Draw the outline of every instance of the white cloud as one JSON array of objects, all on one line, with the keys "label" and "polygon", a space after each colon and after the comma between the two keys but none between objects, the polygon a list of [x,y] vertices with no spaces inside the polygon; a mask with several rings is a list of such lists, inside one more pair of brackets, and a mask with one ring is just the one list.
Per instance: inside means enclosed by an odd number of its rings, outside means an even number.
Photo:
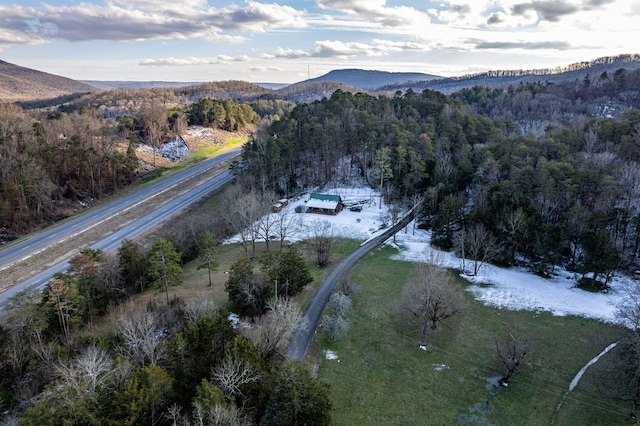
[{"label": "white cloud", "polygon": [[139,62],[140,65],[147,66],[181,66],[204,65],[209,65],[213,63],[212,61],[208,60],[191,57],[183,59],[179,59],[170,57],[169,58],[149,59],[141,59]]},{"label": "white cloud", "polygon": [[0,27],[4,33],[13,32],[13,37],[18,43],[27,40],[58,39],[69,41],[101,40],[120,41],[137,41],[151,39],[191,38],[202,37],[209,41],[240,42],[247,40],[244,36],[223,34],[224,31],[242,31],[252,33],[257,33],[279,28],[299,28],[305,26],[304,13],[289,6],[248,1],[242,7],[234,5],[221,8],[210,7],[206,1],[190,0],[178,2],[174,0],[140,0],[128,1],[114,0],[102,4],[82,3],[70,6],[62,6],[43,4],[41,9],[24,8],[17,6],[6,7],[0,6]]},{"label": "white cloud", "polygon": [[29,22],[36,13],[35,9],[18,6],[7,7],[0,5],[0,50],[15,45],[25,44],[26,45],[33,45],[47,43],[44,37],[33,30]]},{"label": "white cloud", "polygon": [[247,37],[241,36],[235,36],[223,34],[217,32],[213,32],[207,34],[204,38],[205,40],[210,42],[221,43],[238,44],[246,42],[248,40]]},{"label": "white cloud", "polygon": [[218,62],[222,63],[239,62],[248,62],[252,60],[249,56],[245,55],[242,55],[234,57],[227,55],[218,55],[217,60],[218,58]]},{"label": "white cloud", "polygon": [[412,7],[404,6],[398,6],[388,7],[385,0],[316,0],[317,5],[322,9],[329,10],[338,11],[359,19],[376,23],[386,27],[397,27],[419,25],[427,25],[430,21],[429,15]]},{"label": "white cloud", "polygon": [[[289,49],[277,48],[275,57],[293,59],[309,57],[318,58],[347,58],[361,56],[380,56],[389,54],[393,52],[412,51],[428,51],[430,48],[426,44],[414,42],[394,41],[378,39],[374,39],[373,43],[351,42],[344,42],[340,40],[319,40],[314,43],[314,48],[309,52],[298,49]],[[263,58],[267,59],[264,55]]]}]

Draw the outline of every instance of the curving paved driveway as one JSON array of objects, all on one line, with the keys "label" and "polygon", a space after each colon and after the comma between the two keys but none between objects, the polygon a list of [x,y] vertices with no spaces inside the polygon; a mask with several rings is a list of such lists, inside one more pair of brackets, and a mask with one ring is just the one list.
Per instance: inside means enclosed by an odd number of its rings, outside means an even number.
[{"label": "curving paved driveway", "polygon": [[304,361],[322,313],[337,283],[359,260],[376,247],[383,243],[394,234],[409,224],[414,217],[416,206],[409,211],[409,212],[401,221],[382,234],[368,241],[362,245],[338,264],[325,279],[321,284],[312,298],[303,315],[306,321],[307,326],[303,329],[298,330],[292,337],[287,352],[287,359]]}]

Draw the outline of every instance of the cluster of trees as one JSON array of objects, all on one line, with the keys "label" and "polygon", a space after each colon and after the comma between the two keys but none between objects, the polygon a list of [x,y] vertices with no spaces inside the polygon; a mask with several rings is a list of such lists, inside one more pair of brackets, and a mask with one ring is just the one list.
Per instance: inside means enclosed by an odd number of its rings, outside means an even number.
[{"label": "cluster of trees", "polygon": [[127,137],[115,123],[107,120],[90,110],[68,114],[49,114],[25,111],[14,105],[3,104],[0,108],[0,227],[5,227],[15,234],[22,233],[44,222],[59,218],[62,213],[58,205],[65,200],[99,198],[114,191],[131,182],[139,165],[135,152],[136,140]]},{"label": "cluster of trees", "polygon": [[225,287],[230,300],[245,314],[252,315],[261,315],[268,309],[270,301],[282,297],[290,297],[300,292],[305,286],[313,281],[312,277],[304,259],[295,246],[284,249],[263,253],[259,260],[260,266],[260,273],[256,275],[252,263],[245,257],[241,257],[231,266],[228,280]]},{"label": "cluster of trees", "polygon": [[[391,98],[337,91],[328,99],[298,106],[287,115],[264,129],[243,151],[243,161],[237,169],[252,175],[258,189],[274,191],[284,196],[334,180],[346,180],[357,174],[367,179],[371,187],[380,188],[391,203],[423,201],[420,216],[421,225],[433,229],[433,242],[445,248],[455,248],[469,258],[476,256],[510,265],[525,257],[542,273],[551,273],[554,265],[561,264],[583,274],[592,273],[587,281],[604,286],[615,269],[635,267],[640,247],[640,214],[637,203],[639,187],[640,114],[633,109],[618,119],[597,119],[584,116],[567,124],[559,121],[549,125],[541,135],[524,134],[516,121],[477,113],[480,93],[495,99],[511,95],[505,91],[476,88],[450,96],[427,90],[419,94],[409,91]],[[537,86],[526,86],[519,92],[528,92]]]},{"label": "cluster of trees", "polygon": [[[185,133],[189,124],[212,126],[231,131],[243,130],[259,121],[259,117],[250,105],[231,100],[221,101],[205,98],[193,103],[167,89],[140,90],[123,89],[119,91],[94,93],[54,110],[24,110],[13,104],[0,104],[0,231],[0,240],[14,238],[39,226],[63,218],[78,207],[77,201],[88,202],[111,194],[134,181],[141,166],[135,150],[141,140],[157,149],[168,139]],[[255,104],[263,114],[276,117],[290,107],[287,103],[276,101],[261,101]],[[156,160],[154,149],[154,168]]]},{"label": "cluster of trees", "polygon": [[242,104],[232,100],[219,100],[208,98],[202,98],[188,107],[186,111],[190,125],[199,125],[223,129],[229,131],[235,131],[240,130],[256,121],[257,117],[256,113],[249,104]]},{"label": "cluster of trees", "polygon": [[521,83],[515,87],[511,86],[506,90],[488,88],[484,86],[477,86],[461,90],[450,95],[471,105],[480,113],[493,117],[502,116],[521,121],[539,120],[549,123],[574,121],[576,117],[599,113],[603,115],[602,104],[616,107],[608,113],[617,115],[623,110],[640,108],[637,96],[633,93],[640,85],[640,70],[631,71],[621,68],[610,74],[605,71],[598,75],[585,75],[584,79],[568,83],[559,83],[535,82]]},{"label": "cluster of trees", "polygon": [[324,334],[331,340],[336,340],[345,336],[349,329],[349,324],[347,315],[352,305],[354,297],[359,293],[360,287],[351,277],[347,276],[342,278],[338,284],[336,289],[330,298],[327,306],[323,312],[321,320],[321,326]]},{"label": "cluster of trees", "polygon": [[[65,424],[208,424],[233,425],[262,423],[275,425],[329,424],[330,406],[327,386],[313,378],[305,366],[284,361],[286,343],[293,332],[304,325],[300,311],[286,296],[296,292],[311,280],[307,267],[294,249],[268,253],[260,261],[270,289],[280,281],[282,287],[265,300],[265,306],[250,327],[234,328],[228,312],[207,301],[188,304],[177,298],[169,299],[168,288],[181,282],[181,255],[170,240],[159,237],[146,252],[133,241],[125,241],[116,254],[106,254],[98,250],[86,249],[72,259],[68,271],[55,277],[47,286],[43,294],[23,293],[13,299],[6,311],[0,331],[0,407],[18,418],[24,425]],[[217,264],[215,239],[206,231],[198,236],[198,265],[212,270]],[[149,302],[145,307],[126,302],[131,296],[153,286],[167,294],[166,303]],[[96,317],[109,312],[113,323],[106,333],[93,333]]]}]

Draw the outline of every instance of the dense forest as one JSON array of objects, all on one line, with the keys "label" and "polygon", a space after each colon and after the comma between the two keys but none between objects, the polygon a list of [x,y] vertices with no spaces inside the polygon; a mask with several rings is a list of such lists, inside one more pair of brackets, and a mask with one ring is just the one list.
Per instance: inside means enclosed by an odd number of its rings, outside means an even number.
[{"label": "dense forest", "polygon": [[366,94],[337,91],[329,98],[296,107],[286,116],[272,123],[251,143],[245,146],[242,163],[237,169],[251,173],[264,189],[272,189],[286,196],[333,181],[346,181],[355,173],[383,192],[390,203],[404,206],[421,200],[420,226],[433,229],[433,243],[471,255],[471,246],[481,233],[485,239],[482,255],[500,264],[510,265],[525,263],[541,274],[550,274],[556,264],[583,274],[583,285],[605,287],[614,270],[636,270],[640,244],[640,219],[638,201],[640,193],[640,115],[636,109],[628,109],[617,118],[596,118],[583,107],[586,100],[627,97],[636,101],[640,80],[638,71],[629,75],[623,70],[610,78],[601,75],[596,88],[589,82],[562,85],[526,84],[505,90],[476,87],[447,96],[434,91],[396,93],[393,97],[374,97]]},{"label": "dense forest", "polygon": [[[135,150],[141,142],[157,149],[170,138],[184,133],[189,125],[202,125],[232,131],[240,130],[255,123],[259,117],[249,105],[230,100],[215,100],[204,98],[192,104],[167,95],[167,90],[125,90],[117,93],[92,95],[90,103],[84,101],[47,110],[24,110],[13,104],[0,104],[0,241],[9,240],[41,226],[63,218],[93,201],[115,193],[132,182],[140,176],[141,163]],[[273,111],[263,105],[263,112]],[[147,164],[146,168],[153,168],[156,164]]]},{"label": "dense forest", "polygon": [[[419,204],[419,225],[432,230],[432,242],[474,261],[526,266],[540,275],[549,275],[558,264],[582,276],[581,285],[604,289],[614,272],[636,272],[640,247],[640,110],[640,73],[623,71],[569,84],[528,83],[502,90],[476,86],[448,95],[432,90],[398,92],[388,97],[339,90],[321,100],[297,105],[265,95],[247,105],[227,98],[205,97],[180,89],[125,90],[94,94],[57,108],[24,110],[14,105],[0,105],[0,227],[12,237],[62,217],[64,204],[102,198],[135,181],[140,163],[134,148],[141,142],[154,146],[196,124],[234,130],[251,123],[259,126],[254,138],[243,147],[242,159],[232,166],[238,182],[228,197],[289,197],[332,182],[353,183],[354,177],[381,191],[388,203],[402,210]],[[253,320],[251,328],[234,328],[228,312],[206,303],[190,303],[168,297],[168,287],[182,283],[181,264],[196,259],[200,268],[215,269],[217,240],[236,224],[221,214],[198,229],[181,230],[155,241],[148,251],[133,241],[125,241],[115,254],[86,249],[71,259],[68,271],[53,278],[42,294],[24,293],[11,300],[0,327],[0,408],[8,414],[6,419],[26,424],[327,424],[331,418],[327,386],[313,378],[305,366],[284,361],[287,338],[301,323],[300,312],[289,299],[273,299],[278,295],[292,296],[313,280],[295,246],[263,254],[255,267],[243,257],[231,267],[226,290],[233,305]],[[152,287],[167,294],[166,302],[135,306],[127,301]],[[113,323],[100,333],[100,320],[108,313]],[[212,95],[218,87],[204,86]]]},{"label": "dense forest", "polygon": [[[33,290],[18,294],[4,310],[0,327],[0,404],[2,424],[43,425],[211,425],[269,424],[274,425],[329,424],[330,408],[327,386],[313,378],[307,367],[298,362],[285,362],[284,353],[290,335],[303,324],[300,311],[292,300],[270,294],[265,311],[253,318],[251,326],[237,327],[228,311],[205,299],[188,303],[177,297],[169,298],[168,287],[181,284],[183,255],[171,239],[158,238],[147,251],[134,241],[124,241],[116,254],[87,248],[72,258],[68,270],[55,276],[41,294]],[[273,252],[261,260],[267,289],[273,279],[291,279],[291,270],[299,279],[300,288],[312,280],[306,264],[294,247],[285,251]],[[217,242],[208,230],[198,234],[198,262],[215,269]],[[166,292],[166,302],[133,303],[132,296],[153,288]]]}]

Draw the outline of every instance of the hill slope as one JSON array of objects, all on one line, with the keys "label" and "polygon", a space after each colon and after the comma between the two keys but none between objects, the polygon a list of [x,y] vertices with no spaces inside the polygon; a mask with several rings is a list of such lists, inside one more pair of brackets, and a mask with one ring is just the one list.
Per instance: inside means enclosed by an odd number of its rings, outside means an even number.
[{"label": "hill slope", "polygon": [[66,95],[95,92],[97,89],[89,85],[67,78],[19,66],[0,60],[0,102],[7,102],[50,99]]},{"label": "hill slope", "polygon": [[339,82],[344,84],[362,89],[369,90],[392,84],[402,84],[408,82],[437,80],[444,77],[421,73],[397,72],[390,72],[370,70],[354,69],[345,69],[341,70],[335,70],[319,77],[303,81],[300,83],[323,82]]},{"label": "hill slope", "polygon": [[563,67],[548,69],[520,70],[521,69],[491,71],[478,74],[424,81],[415,81],[411,83],[390,84],[379,89],[389,92],[411,88],[415,91],[421,91],[425,89],[436,90],[445,93],[451,93],[465,88],[469,88],[477,85],[505,89],[510,85],[515,86],[526,83],[545,82],[556,84],[578,81],[583,81],[586,77],[595,82],[599,80],[605,72],[609,79],[613,78],[616,71],[622,69],[629,71],[640,69],[640,53],[607,57],[603,57],[590,61],[576,63]]}]

